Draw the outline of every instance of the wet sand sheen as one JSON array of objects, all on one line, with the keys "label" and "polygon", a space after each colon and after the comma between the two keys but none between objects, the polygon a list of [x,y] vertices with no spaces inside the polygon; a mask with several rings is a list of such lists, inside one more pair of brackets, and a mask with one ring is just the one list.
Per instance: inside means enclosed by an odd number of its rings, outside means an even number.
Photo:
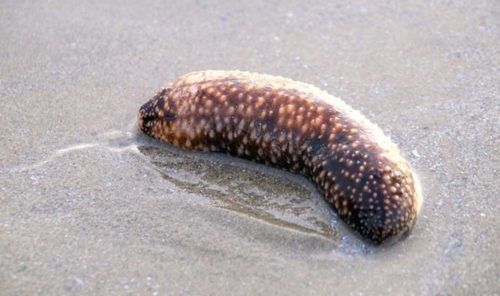
[{"label": "wet sand sheen", "polygon": [[[320,208],[328,206],[319,199],[319,195],[311,192],[311,188],[304,188],[300,185],[292,183],[283,176],[264,172],[244,161],[235,163],[234,160],[211,157],[200,158],[199,156],[185,155],[185,151],[175,151],[145,146],[138,148],[142,153],[151,158],[152,163],[157,167],[162,176],[183,190],[211,198],[221,207],[282,227],[310,234],[319,235],[327,239],[338,240],[339,235],[330,224],[333,215],[330,211]],[[234,172],[227,176],[229,171]]]}]

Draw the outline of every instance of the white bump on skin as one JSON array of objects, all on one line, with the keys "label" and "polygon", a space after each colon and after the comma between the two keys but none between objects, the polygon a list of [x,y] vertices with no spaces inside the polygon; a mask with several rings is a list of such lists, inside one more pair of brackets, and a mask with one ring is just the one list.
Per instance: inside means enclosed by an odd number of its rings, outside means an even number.
[{"label": "white bump on skin", "polygon": [[257,100],[256,105],[255,103],[256,108],[260,108],[264,103],[264,98],[262,97],[258,97]]}]

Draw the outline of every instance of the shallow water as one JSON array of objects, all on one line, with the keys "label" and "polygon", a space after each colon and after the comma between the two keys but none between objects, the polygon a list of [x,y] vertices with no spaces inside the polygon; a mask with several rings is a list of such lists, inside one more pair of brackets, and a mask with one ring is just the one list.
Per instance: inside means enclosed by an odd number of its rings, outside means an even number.
[{"label": "shallow water", "polygon": [[[14,1],[0,3],[0,205],[0,288],[4,294],[299,294],[312,295],[335,294],[417,294],[496,294],[500,293],[498,193],[499,143],[499,6],[493,0],[462,4],[428,1],[405,5],[389,2],[255,1],[244,3],[217,1],[124,2],[86,1],[77,4],[58,1],[27,3]],[[425,195],[421,216],[408,238],[378,248],[364,242],[338,219],[306,178],[265,166],[219,154],[183,151],[154,141],[135,130],[135,118],[138,107],[168,81],[185,72],[204,69],[240,69],[287,76],[316,85],[340,97],[381,126],[401,148],[419,174]]]}]

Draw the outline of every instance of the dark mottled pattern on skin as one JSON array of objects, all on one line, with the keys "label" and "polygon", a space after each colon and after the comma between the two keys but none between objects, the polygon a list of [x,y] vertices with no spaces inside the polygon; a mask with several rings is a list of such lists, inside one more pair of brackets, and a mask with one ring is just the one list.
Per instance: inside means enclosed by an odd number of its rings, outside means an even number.
[{"label": "dark mottled pattern on skin", "polygon": [[366,238],[377,244],[392,236],[409,231],[414,224],[421,201],[417,180],[394,144],[373,124],[342,101],[310,85],[279,77],[236,71],[205,71],[190,73],[181,77],[160,92],[140,108],[137,125],[148,135],[183,148],[207,151],[218,151],[283,168],[311,178],[342,219]]}]

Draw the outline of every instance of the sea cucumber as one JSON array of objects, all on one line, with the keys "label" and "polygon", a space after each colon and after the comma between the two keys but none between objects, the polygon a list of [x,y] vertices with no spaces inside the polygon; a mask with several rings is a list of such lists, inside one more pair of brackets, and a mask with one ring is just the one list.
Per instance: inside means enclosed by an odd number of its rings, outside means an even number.
[{"label": "sea cucumber", "polygon": [[237,71],[200,71],[186,74],[164,88],[140,108],[138,116],[138,127],[150,136],[182,148],[207,151],[217,151],[268,164],[301,174],[311,179],[340,218],[366,238],[378,244],[390,237],[409,232],[413,227],[422,201],[422,197],[416,176],[396,146],[378,127],[341,100],[311,85],[276,76]]}]

